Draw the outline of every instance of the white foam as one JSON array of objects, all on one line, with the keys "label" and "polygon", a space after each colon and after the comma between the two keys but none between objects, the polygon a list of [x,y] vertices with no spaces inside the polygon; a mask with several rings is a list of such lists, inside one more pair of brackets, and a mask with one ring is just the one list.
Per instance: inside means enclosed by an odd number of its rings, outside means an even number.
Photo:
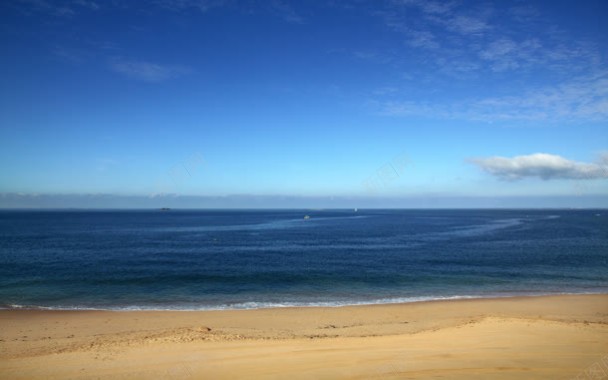
[{"label": "white foam", "polygon": [[601,294],[606,294],[603,292],[537,292],[535,293],[520,293],[473,295],[427,296],[384,298],[375,300],[356,300],[334,301],[304,302],[295,302],[291,301],[281,302],[246,302],[231,304],[191,306],[193,305],[179,305],[163,306],[141,305],[119,306],[97,307],[70,305],[44,306],[12,304],[0,308],[1,309],[53,310],[109,311],[203,311],[226,310],[245,310],[279,308],[304,307],[338,307],[368,305],[411,303],[422,302],[453,300],[476,299],[503,298],[537,296],[564,295]]}]

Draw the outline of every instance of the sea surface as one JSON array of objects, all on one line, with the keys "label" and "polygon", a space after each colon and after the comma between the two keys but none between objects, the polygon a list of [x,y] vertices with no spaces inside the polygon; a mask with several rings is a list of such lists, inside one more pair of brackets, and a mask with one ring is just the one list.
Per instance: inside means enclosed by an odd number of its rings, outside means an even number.
[{"label": "sea surface", "polygon": [[608,210],[267,210],[25,211],[0,211],[0,308],[104,309],[178,309],[182,310],[229,309],[292,306],[328,306],[419,301],[434,299],[575,293],[608,293]]}]

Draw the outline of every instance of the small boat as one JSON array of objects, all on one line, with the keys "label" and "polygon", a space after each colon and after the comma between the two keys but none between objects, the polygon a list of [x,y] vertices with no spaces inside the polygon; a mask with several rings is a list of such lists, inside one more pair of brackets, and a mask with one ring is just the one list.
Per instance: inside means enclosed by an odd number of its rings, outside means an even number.
[{"label": "small boat", "polygon": [[304,218],[304,220],[306,220],[310,219],[310,216],[309,215],[305,215]]}]

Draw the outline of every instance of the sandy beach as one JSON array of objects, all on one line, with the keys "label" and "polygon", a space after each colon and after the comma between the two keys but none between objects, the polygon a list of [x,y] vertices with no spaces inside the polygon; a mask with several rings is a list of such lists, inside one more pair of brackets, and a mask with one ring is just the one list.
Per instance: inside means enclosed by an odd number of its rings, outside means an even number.
[{"label": "sandy beach", "polygon": [[197,379],[272,378],[309,379],[368,379],[424,379],[428,378],[459,379],[481,378],[486,379],[588,379],[608,378],[608,295],[554,296],[461,300],[328,308],[291,308],[214,311],[66,311],[0,310],[0,379],[142,379],[146,378]]}]

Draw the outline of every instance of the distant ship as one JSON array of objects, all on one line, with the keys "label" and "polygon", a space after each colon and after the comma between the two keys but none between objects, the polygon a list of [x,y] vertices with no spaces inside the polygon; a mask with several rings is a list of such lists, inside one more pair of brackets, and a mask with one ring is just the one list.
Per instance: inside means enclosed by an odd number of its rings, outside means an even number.
[{"label": "distant ship", "polygon": [[305,215],[304,218],[304,220],[306,220],[310,219],[310,216],[309,215]]},{"label": "distant ship", "polygon": [[161,211],[168,211],[171,209],[169,208],[164,207],[159,210]]},{"label": "distant ship", "polygon": [[354,212],[358,212],[358,209],[356,208],[354,208]]}]

